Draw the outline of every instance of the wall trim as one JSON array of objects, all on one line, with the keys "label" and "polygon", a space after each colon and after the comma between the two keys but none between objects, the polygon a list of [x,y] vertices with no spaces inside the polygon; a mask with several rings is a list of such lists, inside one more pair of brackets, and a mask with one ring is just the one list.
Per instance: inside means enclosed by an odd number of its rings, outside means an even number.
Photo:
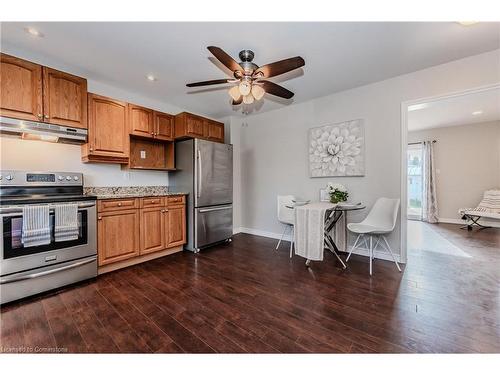
[{"label": "wall trim", "polygon": [[[455,224],[465,226],[466,222],[465,221],[461,219],[449,218],[438,218],[438,222],[441,223]],[[479,222],[482,225],[496,228],[500,228],[500,221],[493,221],[481,219]]]},{"label": "wall trim", "polygon": [[[240,227],[238,228],[234,228],[233,231],[234,234],[243,233],[275,239],[279,239],[281,237],[281,233],[277,233],[250,228]],[[392,257],[388,252],[379,250],[374,250],[374,257],[377,259],[384,260],[393,261]],[[369,257],[369,249],[359,247],[353,251],[353,254]],[[393,249],[393,252],[397,261],[400,263],[404,263],[398,253],[400,249]],[[291,237],[288,233],[283,239],[285,241],[290,241]],[[340,251],[345,254],[347,252]]]}]

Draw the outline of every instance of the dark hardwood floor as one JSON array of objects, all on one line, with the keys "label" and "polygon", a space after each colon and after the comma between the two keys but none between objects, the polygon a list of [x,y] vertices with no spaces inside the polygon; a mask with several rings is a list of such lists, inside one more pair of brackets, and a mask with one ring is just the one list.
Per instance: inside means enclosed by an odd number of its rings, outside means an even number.
[{"label": "dark hardwood floor", "polygon": [[374,275],[369,278],[367,259],[355,255],[343,271],[329,252],[322,263],[315,262],[309,270],[301,257],[288,258],[288,249],[284,245],[279,252],[274,251],[276,240],[244,234],[235,235],[233,243],[204,251],[196,256],[187,251],[101,276],[98,279],[1,307],[1,351],[79,352],[236,353],[315,353],[500,352],[500,229],[490,229],[478,232],[462,231],[453,225],[438,225],[437,230],[458,246],[468,252],[473,258],[461,258],[424,251],[410,253],[408,265],[399,273],[392,262],[375,260]]}]

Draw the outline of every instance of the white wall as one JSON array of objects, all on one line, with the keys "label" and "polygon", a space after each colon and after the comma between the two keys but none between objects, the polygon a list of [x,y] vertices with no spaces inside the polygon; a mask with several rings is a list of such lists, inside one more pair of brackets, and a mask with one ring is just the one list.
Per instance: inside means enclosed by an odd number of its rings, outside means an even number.
[{"label": "white wall", "polygon": [[[339,182],[347,186],[353,200],[367,204],[369,209],[377,197],[401,197],[401,102],[445,94],[485,85],[500,82],[500,49],[387,80],[298,104],[288,106],[278,110],[249,116],[243,119],[231,119],[231,132],[236,136],[232,129],[239,129],[241,149],[241,226],[243,231],[267,233],[277,235],[281,230],[276,218],[276,195],[283,193],[291,193],[307,199],[318,199],[319,191],[329,181]],[[359,118],[365,119],[366,153],[366,176],[342,178],[308,178],[307,150],[308,128]],[[400,251],[400,231],[399,224],[390,239],[391,247]],[[367,211],[350,214],[350,221],[361,220]]]},{"label": "white wall", "polygon": [[483,195],[484,191],[493,188],[500,188],[500,121],[438,128],[408,132],[408,142],[418,142],[426,140],[436,140],[437,142],[434,146],[434,156],[436,168],[436,183],[438,202],[438,208],[440,220],[448,221],[461,219],[458,210],[465,207],[476,207]]},{"label": "white wall", "polygon": [[[133,170],[122,169],[120,165],[88,163],[82,163],[80,146],[59,144],[35,141],[29,141],[0,137],[0,169],[25,170],[52,170],[56,171],[83,172],[86,186],[147,186],[168,185],[168,172]],[[138,95],[107,84],[102,81],[92,79],[88,79],[88,91],[94,93],[133,103],[175,115],[183,110],[168,103]],[[54,59],[24,51],[13,49],[6,49],[3,45],[2,52],[9,54],[76,75],[86,77],[85,72]]]}]

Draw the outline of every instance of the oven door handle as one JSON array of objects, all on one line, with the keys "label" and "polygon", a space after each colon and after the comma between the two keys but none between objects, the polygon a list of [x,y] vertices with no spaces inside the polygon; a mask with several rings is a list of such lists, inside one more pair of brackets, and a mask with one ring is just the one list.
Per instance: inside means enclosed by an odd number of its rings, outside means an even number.
[{"label": "oven door handle", "polygon": [[[6,206],[8,207],[4,207],[0,208],[0,214],[12,214],[20,213],[24,212],[22,206]],[[96,205],[94,201],[89,203],[79,203],[78,205],[78,209],[82,209],[94,207]],[[49,205],[49,208],[52,213],[54,210],[54,205]]]},{"label": "oven door handle", "polygon": [[89,263],[95,262],[97,259],[96,255],[91,258],[70,264],[68,265],[53,269],[25,275],[21,276],[16,276],[10,277],[0,278],[0,284],[6,284],[26,280],[32,279],[52,274],[74,268],[82,266]]}]

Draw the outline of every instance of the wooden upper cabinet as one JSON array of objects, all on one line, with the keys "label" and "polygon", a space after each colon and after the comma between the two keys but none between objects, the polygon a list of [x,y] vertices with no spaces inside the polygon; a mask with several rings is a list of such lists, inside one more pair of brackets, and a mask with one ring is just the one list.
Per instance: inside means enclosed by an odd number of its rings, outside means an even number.
[{"label": "wooden upper cabinet", "polygon": [[39,121],[43,121],[42,92],[42,66],[18,58],[3,54],[0,54],[0,114],[4,116],[27,120]]},{"label": "wooden upper cabinet", "polygon": [[155,138],[162,140],[166,140],[169,141],[173,140],[174,122],[174,118],[172,115],[160,112],[155,111],[154,114]]},{"label": "wooden upper cabinet", "polygon": [[142,107],[132,104],[128,104],[128,108],[130,125],[130,134],[144,137],[153,138],[155,133],[155,127],[153,117],[153,110]]},{"label": "wooden upper cabinet", "polygon": [[175,116],[175,138],[197,138],[206,139],[219,142],[224,142],[224,124],[196,115],[185,112],[183,112]]},{"label": "wooden upper cabinet", "polygon": [[82,159],[87,162],[89,161],[115,163],[119,163],[123,164],[128,163],[129,155],[129,131],[127,103],[90,93],[88,95],[89,130],[88,137],[88,143],[82,146]]},{"label": "wooden upper cabinet", "polygon": [[83,78],[55,70],[47,67],[43,67],[43,99],[44,117],[43,121],[55,124],[80,128],[87,128],[87,81]]},{"label": "wooden upper cabinet", "polygon": [[207,138],[210,140],[220,142],[224,142],[224,125],[225,124],[214,121],[209,120],[206,125],[207,129]]}]

